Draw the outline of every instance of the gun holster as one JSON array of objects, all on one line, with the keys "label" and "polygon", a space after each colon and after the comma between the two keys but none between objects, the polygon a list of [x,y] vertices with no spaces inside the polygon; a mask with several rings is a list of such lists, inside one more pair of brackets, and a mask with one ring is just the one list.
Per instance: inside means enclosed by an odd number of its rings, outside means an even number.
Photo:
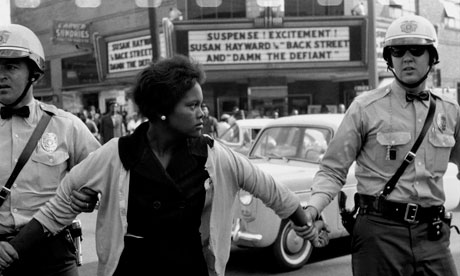
[{"label": "gun holster", "polygon": [[76,219],[65,229],[67,237],[67,238],[72,246],[72,248],[75,252],[77,265],[80,266],[82,265],[82,252],[81,243],[83,239],[82,238],[82,232],[81,221],[77,219]]},{"label": "gun holster", "polygon": [[339,198],[339,208],[342,221],[342,223],[344,227],[350,235],[352,235],[355,222],[356,222],[356,215],[359,208],[359,194],[357,193],[354,194],[354,207],[350,210],[346,208],[346,201],[347,197],[345,193],[342,191],[340,191]]}]

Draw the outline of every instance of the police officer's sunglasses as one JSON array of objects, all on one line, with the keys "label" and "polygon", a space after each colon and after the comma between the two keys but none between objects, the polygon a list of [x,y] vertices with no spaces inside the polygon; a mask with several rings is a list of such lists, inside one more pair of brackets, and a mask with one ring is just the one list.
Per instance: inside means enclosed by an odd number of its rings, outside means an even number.
[{"label": "police officer's sunglasses", "polygon": [[427,48],[426,46],[420,45],[406,45],[404,46],[390,46],[389,49],[392,56],[395,57],[399,58],[403,56],[407,52],[405,51],[409,51],[413,56],[418,57],[424,54],[424,53]]}]

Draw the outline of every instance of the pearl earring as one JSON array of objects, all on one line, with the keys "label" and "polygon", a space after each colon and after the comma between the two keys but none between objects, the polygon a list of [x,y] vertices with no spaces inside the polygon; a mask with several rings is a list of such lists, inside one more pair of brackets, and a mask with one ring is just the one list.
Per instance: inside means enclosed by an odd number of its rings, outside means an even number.
[{"label": "pearl earring", "polygon": [[164,115],[163,115],[159,118],[163,121],[166,120],[166,116]]}]

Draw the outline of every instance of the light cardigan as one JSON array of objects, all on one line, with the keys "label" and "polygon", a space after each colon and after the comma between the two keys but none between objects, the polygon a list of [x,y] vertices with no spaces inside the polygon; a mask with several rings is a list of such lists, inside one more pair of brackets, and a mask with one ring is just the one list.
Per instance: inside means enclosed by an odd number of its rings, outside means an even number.
[{"label": "light cardigan", "polygon": [[[111,276],[115,270],[124,247],[124,236],[127,231],[127,216],[129,181],[129,173],[122,165],[118,152],[118,138],[114,138],[99,149],[91,154],[82,162],[73,168],[63,180],[57,191],[57,195],[38,211],[34,217],[52,233],[56,233],[69,224],[78,214],[70,208],[70,195],[72,190],[77,190],[86,187],[100,193],[100,204],[98,210],[96,225],[96,249],[98,257],[98,263],[97,276]],[[211,177],[205,182],[206,194],[206,202],[202,213],[200,230],[201,234],[204,254],[210,275],[225,275],[225,268],[229,257],[231,245],[232,207],[237,195],[237,191],[241,188],[259,198],[282,218],[286,218],[293,214],[299,205],[299,199],[290,191],[286,187],[275,182],[273,178],[256,167],[244,156],[215,141],[212,148],[208,147],[208,157],[205,167]]]}]

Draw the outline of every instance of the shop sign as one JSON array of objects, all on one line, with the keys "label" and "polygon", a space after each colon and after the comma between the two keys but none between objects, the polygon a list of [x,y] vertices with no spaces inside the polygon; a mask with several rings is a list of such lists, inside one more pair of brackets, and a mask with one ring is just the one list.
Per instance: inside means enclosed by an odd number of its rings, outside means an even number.
[{"label": "shop sign", "polygon": [[188,31],[189,49],[189,55],[201,63],[208,65],[212,64],[275,63],[284,63],[346,61],[350,61],[350,40],[349,27],[317,27],[313,28],[266,29],[216,30]]},{"label": "shop sign", "polygon": [[89,24],[85,23],[80,23],[61,21],[54,21],[53,24],[54,31],[53,42],[56,43],[69,43],[76,44],[80,46],[86,46],[91,45],[91,37],[89,28]]},{"label": "shop sign", "polygon": [[152,55],[151,36],[149,35],[144,36],[110,42],[109,41],[107,45],[108,63],[108,73],[114,73],[123,72],[141,69],[149,65],[152,59]]}]

